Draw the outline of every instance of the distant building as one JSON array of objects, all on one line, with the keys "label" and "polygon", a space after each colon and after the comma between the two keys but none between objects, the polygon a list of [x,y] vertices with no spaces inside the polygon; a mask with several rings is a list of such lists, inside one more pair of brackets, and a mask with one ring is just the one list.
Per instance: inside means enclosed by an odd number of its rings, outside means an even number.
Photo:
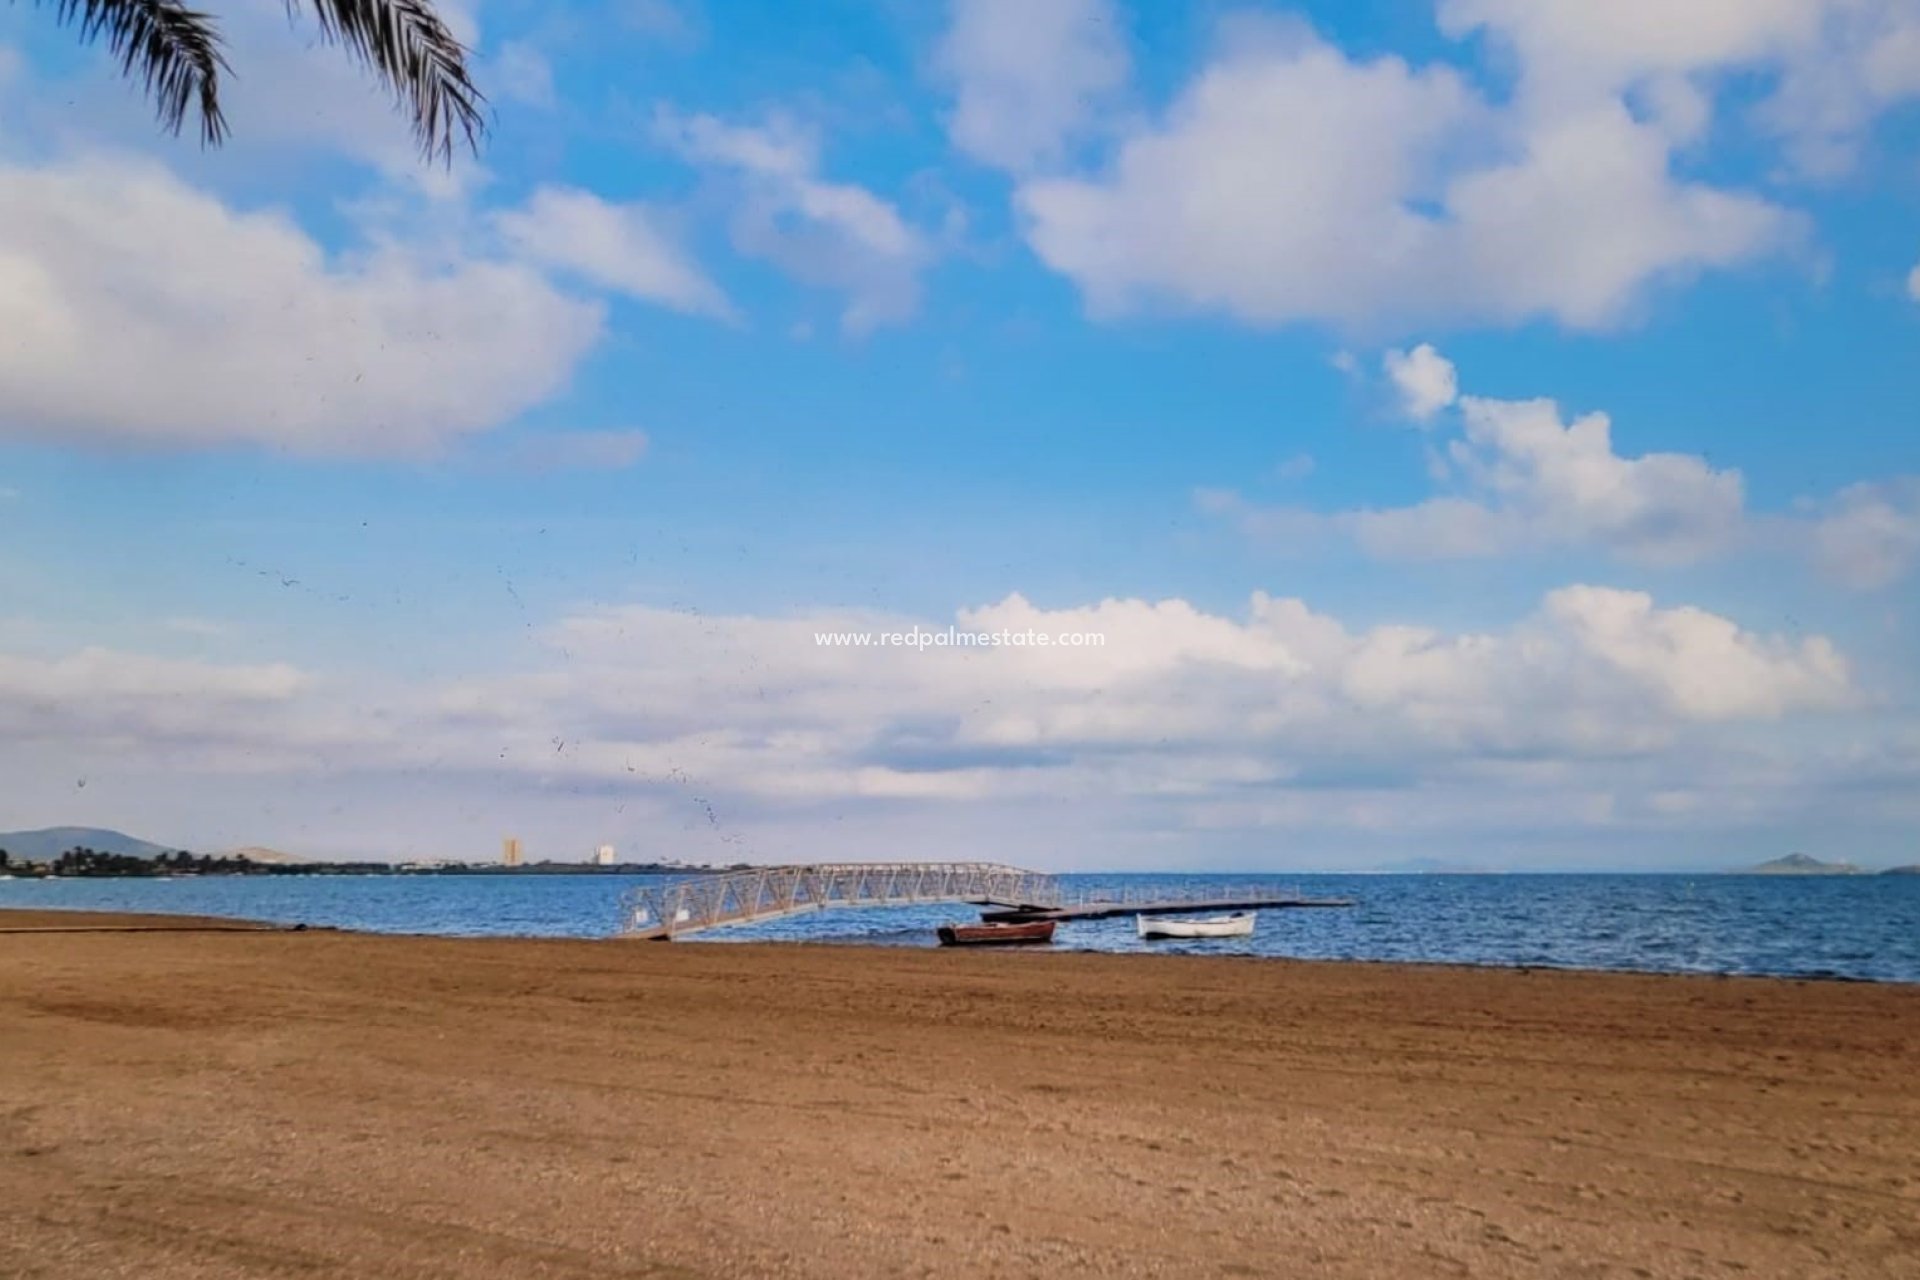
[{"label": "distant building", "polygon": [[517,867],[522,865],[522,851],[520,839],[514,837],[508,837],[503,841],[502,864],[509,867]]},{"label": "distant building", "polygon": [[595,864],[601,866],[612,866],[615,861],[615,848],[610,844],[602,844],[597,848],[595,856]]}]

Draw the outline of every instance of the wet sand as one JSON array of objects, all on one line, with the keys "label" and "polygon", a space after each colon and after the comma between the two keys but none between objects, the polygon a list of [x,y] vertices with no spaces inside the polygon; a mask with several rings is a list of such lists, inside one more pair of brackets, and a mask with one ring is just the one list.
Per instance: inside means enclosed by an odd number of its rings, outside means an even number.
[{"label": "wet sand", "polygon": [[328,932],[5,932],[34,920],[0,911],[0,1275],[10,1277],[1163,1276],[1916,1277],[1920,1265],[1920,987],[1044,953],[986,954],[867,948],[391,938]]}]

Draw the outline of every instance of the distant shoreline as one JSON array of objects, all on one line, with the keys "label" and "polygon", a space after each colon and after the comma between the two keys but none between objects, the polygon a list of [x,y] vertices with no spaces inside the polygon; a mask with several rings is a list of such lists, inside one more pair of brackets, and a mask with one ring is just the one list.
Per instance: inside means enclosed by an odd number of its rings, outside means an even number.
[{"label": "distant shoreline", "polygon": [[613,876],[628,875],[705,875],[745,868],[667,866],[659,864],[631,863],[606,865],[573,863],[538,863],[511,867],[492,864],[415,864],[368,862],[291,862],[283,863],[254,863],[244,868],[201,871],[170,871],[151,864],[71,872],[53,872],[32,864],[10,867],[0,877],[18,880],[187,879],[323,876],[540,876],[563,875]]}]

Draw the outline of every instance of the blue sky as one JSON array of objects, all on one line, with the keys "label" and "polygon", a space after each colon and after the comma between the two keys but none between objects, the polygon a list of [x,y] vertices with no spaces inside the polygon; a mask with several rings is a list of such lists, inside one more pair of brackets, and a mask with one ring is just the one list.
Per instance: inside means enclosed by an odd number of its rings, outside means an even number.
[{"label": "blue sky", "polygon": [[[762,858],[987,855],[1045,867],[1376,867],[1421,856],[1486,866],[1690,868],[1806,850],[1878,864],[1910,860],[1920,808],[1913,563],[1920,555],[1920,474],[1912,384],[1920,327],[1920,0],[1706,0],[1687,8],[1546,0],[1292,6],[958,3],[468,5],[447,12],[474,49],[496,122],[480,155],[424,167],[375,87],[269,0],[226,8],[233,141],[215,152],[161,134],[142,100],[39,8],[0,10],[0,331],[0,664],[0,827],[91,821],[198,848],[254,842],[325,855],[490,856],[509,832],[544,854]],[[815,629],[962,621],[1103,633],[1099,654],[830,654]]]}]

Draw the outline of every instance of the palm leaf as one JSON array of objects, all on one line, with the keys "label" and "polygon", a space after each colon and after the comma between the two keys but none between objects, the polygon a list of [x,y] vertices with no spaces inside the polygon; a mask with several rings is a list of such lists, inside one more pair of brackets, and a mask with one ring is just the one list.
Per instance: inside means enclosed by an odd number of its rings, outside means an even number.
[{"label": "palm leaf", "polygon": [[210,16],[189,9],[177,0],[52,0],[58,21],[77,26],[82,41],[102,40],[119,61],[123,75],[142,82],[164,126],[174,133],[180,132],[190,111],[197,106],[203,145],[219,145],[228,131],[218,100],[219,76],[229,69],[220,51],[220,40]]},{"label": "palm leaf", "polygon": [[[426,0],[310,0],[325,39],[345,47],[382,77],[410,118],[422,151],[429,159],[439,157],[449,161],[457,134],[469,149],[476,150],[486,127],[482,110],[485,99],[470,78],[465,50]],[[286,0],[291,10],[297,0]]]}]

